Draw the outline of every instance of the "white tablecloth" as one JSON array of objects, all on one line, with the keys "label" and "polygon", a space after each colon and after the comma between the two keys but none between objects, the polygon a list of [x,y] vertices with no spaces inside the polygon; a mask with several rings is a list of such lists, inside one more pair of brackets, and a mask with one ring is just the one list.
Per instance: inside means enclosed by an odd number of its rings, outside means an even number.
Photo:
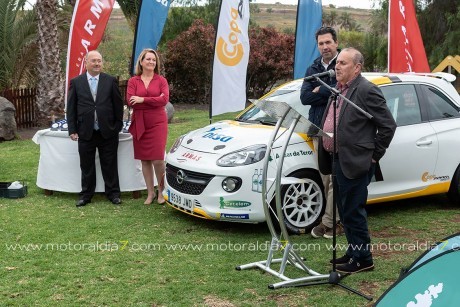
[{"label": "white tablecloth", "polygon": [[[78,146],[78,142],[71,140],[67,131],[52,131],[48,129],[37,131],[32,140],[36,143],[40,145],[40,157],[36,184],[39,187],[48,190],[77,193],[81,191],[81,173],[79,161]],[[145,182],[143,178],[140,161],[134,159],[132,140],[131,134],[127,133],[119,133],[118,160],[118,168],[121,191],[134,191],[146,189]],[[98,153],[96,151],[96,161],[97,179],[96,192],[104,192],[104,183],[101,172]]]}]

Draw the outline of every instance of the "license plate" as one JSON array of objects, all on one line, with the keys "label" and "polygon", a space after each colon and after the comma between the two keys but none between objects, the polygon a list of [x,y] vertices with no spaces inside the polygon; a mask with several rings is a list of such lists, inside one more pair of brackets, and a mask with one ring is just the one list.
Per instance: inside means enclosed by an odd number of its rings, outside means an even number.
[{"label": "license plate", "polygon": [[169,202],[183,209],[191,211],[193,210],[193,203],[191,199],[187,198],[180,194],[168,190],[168,198]]}]

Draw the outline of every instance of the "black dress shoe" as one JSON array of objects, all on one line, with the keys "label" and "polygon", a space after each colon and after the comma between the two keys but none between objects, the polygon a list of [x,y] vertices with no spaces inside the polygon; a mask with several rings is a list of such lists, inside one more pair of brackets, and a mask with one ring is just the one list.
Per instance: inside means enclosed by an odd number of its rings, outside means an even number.
[{"label": "black dress shoe", "polygon": [[114,197],[116,198],[111,199],[111,202],[115,205],[120,205],[122,202],[120,198],[118,197]]},{"label": "black dress shoe", "polygon": [[[351,257],[346,254],[343,256],[335,259],[335,263],[336,265],[347,264],[351,258]],[[333,264],[333,259],[331,259],[330,262],[330,264]]]},{"label": "black dress shoe", "polygon": [[91,200],[90,200],[81,199],[77,201],[76,206],[77,207],[81,207],[85,206],[89,203],[91,203]]},{"label": "black dress shoe", "polygon": [[349,274],[361,272],[365,271],[369,271],[374,269],[374,265],[372,260],[368,261],[355,261],[354,259],[350,259],[350,261],[346,264],[338,265],[336,268],[337,271],[341,273]]}]

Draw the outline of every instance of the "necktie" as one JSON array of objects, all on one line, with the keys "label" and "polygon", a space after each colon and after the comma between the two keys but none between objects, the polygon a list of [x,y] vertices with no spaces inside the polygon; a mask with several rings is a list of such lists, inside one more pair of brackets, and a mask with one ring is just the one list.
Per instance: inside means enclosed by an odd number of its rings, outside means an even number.
[{"label": "necktie", "polygon": [[[97,79],[94,77],[92,77],[89,79],[90,83],[90,89],[93,96],[94,101],[96,100],[97,84]],[[94,128],[95,130],[99,130],[98,120],[96,110],[95,113],[95,117]]]},{"label": "necktie", "polygon": [[97,90],[97,79],[94,77],[92,77],[88,80],[90,80],[90,86],[91,92],[93,96],[93,98],[95,98]]}]

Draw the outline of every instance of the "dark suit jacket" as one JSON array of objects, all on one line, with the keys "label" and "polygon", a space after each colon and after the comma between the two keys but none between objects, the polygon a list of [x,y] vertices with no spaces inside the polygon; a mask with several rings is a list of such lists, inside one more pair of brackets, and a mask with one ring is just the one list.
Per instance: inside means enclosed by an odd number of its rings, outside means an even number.
[{"label": "dark suit jacket", "polygon": [[85,140],[90,140],[93,133],[95,116],[94,118],[95,109],[97,114],[99,127],[101,134],[104,138],[109,138],[117,134],[121,131],[123,124],[123,100],[118,85],[117,79],[105,73],[101,73],[99,77],[96,99],[94,102],[89,85],[86,72],[71,80],[68,93],[67,110],[66,108],[68,128],[69,135],[77,132],[80,139]]},{"label": "dark suit jacket", "polygon": [[[337,145],[340,165],[345,176],[350,179],[358,178],[365,175],[370,168],[372,160],[378,161],[382,158],[392,139],[396,129],[396,124],[388,108],[384,97],[380,89],[366,79],[359,75],[351,84],[346,96],[349,99],[365,111],[371,114],[373,118],[369,119],[362,113],[344,100],[340,111],[337,129]],[[322,142],[322,138],[320,138],[318,153],[320,171],[324,174],[331,174],[332,170],[331,155],[324,150]],[[323,127],[327,113],[326,111],[321,122]],[[327,111],[333,100],[330,100],[326,109]]]},{"label": "dark suit jacket", "polygon": [[[309,115],[308,120],[318,127],[320,126],[322,117],[327,104],[331,93],[328,88],[327,88],[318,81],[304,81],[301,88],[300,100],[303,105],[311,105],[309,111]],[[308,67],[305,76],[306,77],[329,70],[334,70],[336,63],[337,57],[333,59],[326,69],[324,67],[321,61],[322,60],[322,56],[315,59],[312,65]],[[320,78],[327,84],[334,88],[337,82],[335,76],[333,77],[326,77]],[[319,93],[313,93],[313,90],[318,86],[320,86]],[[340,49],[337,51],[340,52]]]}]

